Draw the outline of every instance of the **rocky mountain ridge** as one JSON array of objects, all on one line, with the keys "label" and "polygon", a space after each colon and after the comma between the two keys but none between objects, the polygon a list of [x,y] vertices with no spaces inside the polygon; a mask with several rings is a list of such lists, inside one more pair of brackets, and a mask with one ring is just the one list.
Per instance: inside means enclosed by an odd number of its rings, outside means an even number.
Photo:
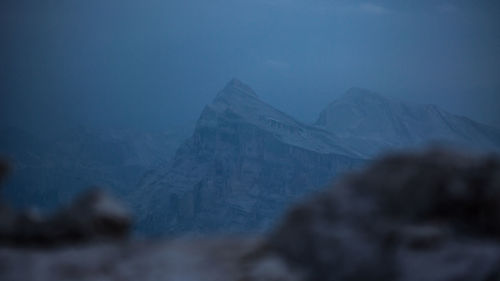
[{"label": "rocky mountain ridge", "polygon": [[75,195],[92,186],[99,186],[116,195],[122,197],[129,193],[144,175],[148,171],[156,168],[170,159],[184,137],[183,133],[176,132],[162,133],[149,133],[121,130],[100,131],[79,127],[64,132],[59,136],[51,138],[44,138],[14,127],[8,127],[0,130],[0,158],[5,158],[12,167],[12,172],[8,178],[5,186],[4,195],[12,205],[22,208],[35,206],[44,209],[52,209],[70,202]]},{"label": "rocky mountain ridge", "polygon": [[124,199],[133,206],[139,220],[138,230],[146,234],[230,232],[250,232],[267,230],[291,202],[325,186],[341,174],[357,168],[381,153],[404,148],[415,149],[437,141],[449,146],[490,151],[500,151],[500,130],[449,113],[435,106],[404,103],[363,89],[354,88],[326,107],[314,124],[305,124],[262,101],[251,87],[234,78],[215,97],[212,103],[205,107],[190,138],[182,144],[182,134],[159,134],[112,130],[97,132],[81,128],[76,128],[54,139],[42,139],[15,128],[0,129],[0,155],[12,156],[14,169],[4,191],[7,198],[17,206],[38,206],[44,208],[53,208],[72,199],[74,195],[91,186],[99,186]]},{"label": "rocky mountain ridge", "polygon": [[133,194],[139,216],[139,229],[148,233],[170,233],[245,232],[262,231],[268,229],[289,204],[298,198],[329,183],[332,178],[341,173],[363,165],[365,160],[354,152],[339,146],[334,136],[323,130],[303,124],[258,99],[251,89],[238,80],[232,80],[202,112],[192,136],[178,150],[169,167],[159,171]]},{"label": "rocky mountain ridge", "polygon": [[[417,148],[435,140],[465,144],[472,148],[498,149],[500,145],[496,138],[500,131],[447,113],[434,106],[423,106],[400,103],[365,90],[355,88],[325,109],[315,125],[304,124],[259,99],[252,89],[237,79],[233,79],[216,96],[212,103],[206,106],[200,116],[192,136],[179,148],[170,165],[152,173],[141,184],[131,196],[139,216],[139,230],[149,233],[160,234],[263,231],[269,228],[291,202],[327,185],[339,175],[362,166],[377,154],[401,148]],[[476,138],[484,141],[476,144]],[[368,129],[371,124],[376,127]]]},{"label": "rocky mountain ridge", "polygon": [[[468,118],[450,113],[432,104],[414,104],[405,102],[392,98],[388,98],[368,90],[357,88],[351,88],[342,96],[327,106],[321,113],[315,125],[332,133],[347,141],[346,144],[355,144],[366,140],[383,151],[389,148],[404,148],[420,146],[435,142],[449,145],[450,144],[464,148],[488,151],[500,151],[500,130],[474,121]],[[373,155],[373,151],[366,150],[361,143],[355,149]]]}]

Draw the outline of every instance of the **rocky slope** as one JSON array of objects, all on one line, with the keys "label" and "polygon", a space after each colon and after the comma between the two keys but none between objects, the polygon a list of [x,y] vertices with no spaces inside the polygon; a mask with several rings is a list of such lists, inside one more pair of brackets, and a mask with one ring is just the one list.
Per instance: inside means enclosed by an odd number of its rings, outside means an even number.
[{"label": "rocky slope", "polygon": [[290,203],[314,190],[320,189],[341,174],[361,166],[368,160],[383,152],[404,148],[417,148],[436,141],[463,148],[487,151],[500,151],[500,130],[449,113],[435,106],[404,103],[366,90],[353,88],[322,111],[316,123],[312,125],[302,123],[260,100],[251,88],[234,78],[203,111],[190,138],[180,145],[183,137],[189,135],[180,130],[159,134],[112,130],[103,132],[90,131],[84,128],[76,128],[53,139],[40,138],[14,128],[0,129],[0,156],[13,158],[14,170],[4,191],[10,202],[19,207],[34,206],[52,208],[69,201],[74,195],[90,186],[100,186],[132,203],[139,221],[138,230],[146,234],[183,233],[242,232],[267,230]]},{"label": "rocky slope", "polygon": [[61,133],[60,136],[49,139],[31,134],[20,129],[11,127],[0,130],[0,158],[6,158],[12,166],[12,172],[7,180],[4,195],[11,204],[18,207],[36,206],[45,209],[53,209],[63,203],[68,203],[76,194],[89,187],[96,186],[105,188],[110,192],[121,197],[126,195],[136,185],[146,172],[157,167],[172,157],[179,144],[183,139],[184,135],[177,132],[159,134],[112,130],[105,131],[94,131],[80,127]]},{"label": "rocky slope", "polygon": [[343,139],[345,145],[361,153],[369,155],[375,155],[381,151],[385,151],[389,149],[418,147],[431,143],[437,143],[484,151],[500,151],[500,130],[474,121],[465,117],[452,114],[434,105],[425,105],[406,103],[392,98],[388,98],[368,90],[357,88],[352,88],[339,98],[327,106],[321,113],[315,125],[332,133]]},{"label": "rocky slope", "polygon": [[250,88],[237,80],[232,80],[203,111],[198,121],[193,136],[179,148],[169,168],[160,171],[138,188],[134,198],[139,215],[139,229],[148,233],[177,233],[238,232],[255,231],[267,229],[288,204],[298,198],[329,183],[336,175],[362,165],[364,161],[355,151],[351,151],[339,145],[335,136],[325,131],[301,123],[261,101]]},{"label": "rocky slope", "polygon": [[363,163],[381,153],[404,148],[417,149],[434,142],[459,147],[484,151],[500,151],[500,130],[446,112],[435,106],[408,104],[384,97],[366,90],[353,88],[322,111],[318,120],[314,125],[304,124],[260,100],[252,89],[234,78],[202,112],[192,137],[179,148],[171,164],[145,177],[131,197],[139,217],[139,230],[148,234],[171,233],[194,233],[259,231],[267,229],[291,202],[329,183],[342,173],[360,167]]}]

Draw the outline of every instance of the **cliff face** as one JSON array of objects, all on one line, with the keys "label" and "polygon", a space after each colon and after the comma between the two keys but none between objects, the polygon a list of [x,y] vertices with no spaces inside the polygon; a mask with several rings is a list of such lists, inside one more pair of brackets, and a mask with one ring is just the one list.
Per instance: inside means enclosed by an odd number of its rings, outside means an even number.
[{"label": "cliff face", "polygon": [[259,100],[250,88],[234,79],[218,94],[213,103],[205,108],[200,117],[192,137],[180,147],[168,169],[160,170],[143,183],[134,196],[139,212],[139,229],[148,233],[211,232],[223,231],[236,232],[256,231],[267,229],[286,206],[301,196],[326,185],[339,174],[362,165],[365,161],[358,155],[340,146],[333,135],[326,132],[303,124]]},{"label": "cliff face", "polygon": [[192,136],[178,150],[170,165],[156,170],[143,179],[140,185],[130,197],[139,216],[139,230],[148,234],[175,233],[243,232],[266,230],[290,203],[314,190],[322,188],[342,173],[361,166],[368,160],[383,152],[404,148],[421,148],[432,142],[470,149],[500,151],[500,134],[499,130],[447,112],[435,106],[410,104],[387,98],[366,90],[353,88],[322,111],[318,120],[314,125],[306,125],[260,100],[250,87],[233,78],[202,112]]},{"label": "cliff face", "polygon": [[500,130],[476,122],[447,112],[435,106],[404,103],[366,90],[354,88],[325,108],[314,125],[304,124],[263,102],[251,88],[234,78],[226,86],[203,111],[190,138],[179,147],[185,130],[155,133],[107,130],[103,132],[90,131],[80,128],[66,132],[54,139],[39,138],[14,128],[0,130],[0,156],[13,157],[13,172],[6,183],[4,193],[9,202],[18,207],[37,206],[44,208],[54,208],[90,186],[100,186],[128,201],[136,210],[140,231],[149,234],[172,233],[242,232],[268,229],[285,208],[296,199],[324,186],[336,178],[339,174],[357,167],[383,152],[403,148],[413,149],[437,141],[448,146],[500,152]]}]

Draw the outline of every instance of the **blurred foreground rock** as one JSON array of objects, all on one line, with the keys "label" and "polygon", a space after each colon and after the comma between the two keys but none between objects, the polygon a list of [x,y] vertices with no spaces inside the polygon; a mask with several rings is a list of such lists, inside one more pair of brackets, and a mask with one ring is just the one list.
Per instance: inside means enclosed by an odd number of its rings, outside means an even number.
[{"label": "blurred foreground rock", "polygon": [[79,243],[122,239],[128,236],[131,226],[131,217],[129,212],[115,200],[99,190],[92,190],[84,194],[68,207],[62,209],[53,215],[47,217],[42,215],[35,209],[17,212],[4,205],[0,205],[0,245],[20,247],[49,247],[69,245]]},{"label": "blurred foreground rock", "polygon": [[227,239],[186,240],[142,242],[138,241],[83,245],[55,249],[48,251],[37,249],[18,249],[0,248],[0,280],[5,281],[39,280],[43,281],[84,280],[154,281],[214,281],[237,280],[241,273],[238,261],[240,257],[247,255],[250,250],[255,248],[256,240],[242,239]]},{"label": "blurred foreground rock", "polygon": [[[426,152],[391,155],[375,162],[366,170],[346,178],[334,187],[295,207],[271,236],[256,257],[250,271],[255,280],[290,280],[288,276],[298,276],[305,280],[362,280],[385,281],[389,280],[414,281],[453,281],[457,280],[480,281],[500,281],[500,160],[493,156],[476,157],[435,150]],[[284,277],[268,278],[259,272],[259,268],[271,262],[280,265]]]},{"label": "blurred foreground rock", "polygon": [[[196,280],[277,281],[281,280],[302,281],[330,280],[343,281],[458,281],[500,281],[500,160],[493,156],[469,156],[434,150],[423,153],[396,154],[376,161],[364,171],[348,176],[334,187],[308,199],[291,210],[280,225],[267,237],[261,239],[225,238],[186,239],[169,241],[121,241],[91,244],[51,249],[0,247],[0,280],[160,280],[185,281]],[[112,205],[96,203],[96,195],[90,195],[67,209],[76,214],[99,214],[103,209],[112,214],[122,214]],[[116,229],[125,230],[123,221],[109,225],[109,218],[94,220],[93,215],[69,225],[92,225],[85,237],[91,237],[97,233],[114,233]],[[63,229],[74,228],[63,225],[69,221],[61,218],[60,225]]]}]

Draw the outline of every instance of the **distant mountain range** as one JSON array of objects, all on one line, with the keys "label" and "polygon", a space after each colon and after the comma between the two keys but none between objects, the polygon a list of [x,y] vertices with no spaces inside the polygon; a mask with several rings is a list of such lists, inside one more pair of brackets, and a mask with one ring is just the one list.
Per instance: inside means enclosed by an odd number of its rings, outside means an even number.
[{"label": "distant mountain range", "polygon": [[433,105],[414,105],[396,101],[362,89],[354,88],[325,108],[314,125],[307,125],[300,122],[260,100],[251,88],[238,80],[233,79],[202,112],[193,134],[177,151],[170,165],[147,176],[131,196],[139,215],[139,230],[151,234],[261,231],[267,229],[292,201],[328,184],[340,174],[361,166],[379,153],[400,148],[415,148],[432,142],[489,151],[500,151],[500,130],[446,112]]},{"label": "distant mountain range", "polygon": [[68,202],[78,193],[87,188],[93,186],[104,188],[118,196],[123,197],[131,192],[147,171],[166,164],[185,137],[184,133],[176,131],[158,134],[118,130],[98,131],[80,127],[63,132],[58,137],[46,138],[40,137],[14,127],[8,127],[0,130],[0,158],[6,158],[14,166],[2,193],[11,204],[17,207],[38,207],[44,209],[51,209]]},{"label": "distant mountain range", "polygon": [[315,125],[345,140],[344,145],[366,155],[378,154],[380,150],[415,147],[431,143],[438,143],[476,150],[498,151],[500,146],[500,130],[474,121],[468,118],[452,114],[434,105],[429,104],[425,105],[407,103],[384,97],[378,94],[359,88],[352,88],[344,95],[327,106],[321,113]]},{"label": "distant mountain range", "polygon": [[399,149],[416,149],[432,143],[472,150],[500,152],[500,130],[445,111],[433,105],[410,104],[382,96],[364,89],[353,88],[327,106],[314,124],[305,124],[263,102],[251,88],[234,78],[216,96],[212,103],[204,108],[191,135],[181,130],[162,133],[141,133],[121,130],[93,131],[83,128],[76,128],[51,139],[45,139],[11,127],[0,130],[0,156],[13,158],[14,170],[3,193],[15,205],[20,207],[34,205],[49,209],[68,201],[77,193],[90,186],[103,186],[127,201],[136,211],[137,231],[147,234],[163,234],[264,231],[271,226],[291,202],[329,184],[341,174],[360,167],[381,153]]}]

